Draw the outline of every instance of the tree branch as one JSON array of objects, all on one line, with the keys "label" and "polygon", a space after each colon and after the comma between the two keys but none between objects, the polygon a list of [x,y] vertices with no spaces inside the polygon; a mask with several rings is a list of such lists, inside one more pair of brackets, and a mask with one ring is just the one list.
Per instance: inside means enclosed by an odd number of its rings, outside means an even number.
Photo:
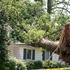
[{"label": "tree branch", "polygon": [[42,48],[47,50],[48,51],[49,51],[53,52],[57,47],[59,43],[59,41],[51,41],[47,39],[42,38],[37,41],[38,42],[32,43],[32,46],[38,47],[42,47]]},{"label": "tree branch", "polygon": [[61,9],[66,10],[69,14],[70,12],[70,11],[62,7],[56,7],[56,8],[52,8],[54,9],[58,8]]},{"label": "tree branch", "polygon": [[64,3],[65,4],[70,6],[70,4],[66,2],[59,2],[57,3],[52,5],[52,7],[56,5]]}]

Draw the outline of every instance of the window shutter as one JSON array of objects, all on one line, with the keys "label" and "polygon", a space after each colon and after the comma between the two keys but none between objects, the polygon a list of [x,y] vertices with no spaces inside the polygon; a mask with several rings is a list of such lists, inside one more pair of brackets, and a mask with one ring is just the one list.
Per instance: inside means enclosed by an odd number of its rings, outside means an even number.
[{"label": "window shutter", "polygon": [[[52,52],[50,52],[50,57],[52,54]],[[49,59],[52,60],[52,57]]]},{"label": "window shutter", "polygon": [[35,60],[35,50],[33,50],[32,55],[32,60]]},{"label": "window shutter", "polygon": [[26,49],[24,49],[23,52],[24,52],[23,59],[26,59]]},{"label": "window shutter", "polygon": [[45,51],[43,51],[42,54],[42,60],[45,60]]}]

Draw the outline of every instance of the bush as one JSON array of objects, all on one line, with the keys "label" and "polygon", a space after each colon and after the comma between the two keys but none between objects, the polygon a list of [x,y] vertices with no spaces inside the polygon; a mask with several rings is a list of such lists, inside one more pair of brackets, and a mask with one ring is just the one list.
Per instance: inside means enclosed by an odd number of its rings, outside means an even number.
[{"label": "bush", "polygon": [[26,66],[28,70],[31,69],[38,69],[42,68],[42,62],[40,61],[28,61],[30,62],[26,62]]},{"label": "bush", "polygon": [[[49,61],[33,61],[23,62],[14,58],[9,58],[9,61],[8,59],[5,65],[6,66],[1,67],[5,70],[26,70],[37,69],[41,69],[54,68],[58,68],[69,67],[69,65],[65,64],[57,63],[59,62]],[[2,65],[1,64],[1,66],[2,66]]]},{"label": "bush", "polygon": [[32,69],[34,69],[34,62],[32,61],[27,62],[25,63],[27,70]]},{"label": "bush", "polygon": [[58,62],[50,61],[42,61],[42,67],[45,68],[59,68],[68,67],[70,66],[66,64],[62,64]]},{"label": "bush", "polygon": [[48,63],[47,61],[42,61],[42,68],[49,68]]},{"label": "bush", "polygon": [[65,64],[57,63],[59,62],[49,61],[28,61],[30,62],[26,62],[26,64],[27,70],[36,69],[42,69],[45,68],[43,69],[52,68],[58,68],[69,67],[69,65]]},{"label": "bush", "polygon": [[42,68],[42,62],[40,61],[35,61],[34,64],[34,69],[38,69]]},{"label": "bush", "polygon": [[9,59],[6,64],[7,70],[25,70],[26,66],[25,68],[24,63],[19,60],[18,60],[14,58],[9,58]]}]

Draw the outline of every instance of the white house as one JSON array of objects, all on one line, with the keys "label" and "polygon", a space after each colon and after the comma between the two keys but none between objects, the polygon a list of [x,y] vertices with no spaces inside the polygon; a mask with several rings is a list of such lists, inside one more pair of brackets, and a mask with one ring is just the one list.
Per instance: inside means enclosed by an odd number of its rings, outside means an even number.
[{"label": "white house", "polygon": [[[18,59],[25,61],[30,60],[35,61],[39,61],[37,60],[41,61],[44,60],[48,60],[50,56],[50,52],[47,51],[43,49],[42,51],[41,48],[37,47],[30,46],[26,44],[22,43],[15,43],[14,45],[14,43],[10,45],[10,52],[11,56],[13,56]],[[59,56],[53,53],[52,54],[52,60],[55,61],[59,61],[58,56],[59,58]]]}]

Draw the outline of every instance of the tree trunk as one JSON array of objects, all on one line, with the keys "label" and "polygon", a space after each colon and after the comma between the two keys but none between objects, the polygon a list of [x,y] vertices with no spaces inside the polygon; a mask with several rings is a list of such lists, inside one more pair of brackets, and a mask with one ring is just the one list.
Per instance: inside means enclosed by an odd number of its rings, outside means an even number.
[{"label": "tree trunk", "polygon": [[53,52],[57,47],[59,43],[59,41],[54,41],[56,42],[52,41],[51,41],[47,39],[42,38],[37,41],[38,42],[32,43],[32,46],[39,47],[43,47],[41,48],[48,50],[46,51],[50,51]]},{"label": "tree trunk", "polygon": [[52,41],[42,38],[37,41],[37,42],[31,44],[36,47],[41,47],[47,50],[48,51],[50,51],[58,54],[59,55],[59,59],[61,59],[67,63],[69,63],[70,65],[70,24],[66,24],[63,29],[61,34],[60,41],[54,41],[56,42]]},{"label": "tree trunk", "polygon": [[52,1],[51,0],[47,0],[47,11],[50,15],[52,6]]}]

